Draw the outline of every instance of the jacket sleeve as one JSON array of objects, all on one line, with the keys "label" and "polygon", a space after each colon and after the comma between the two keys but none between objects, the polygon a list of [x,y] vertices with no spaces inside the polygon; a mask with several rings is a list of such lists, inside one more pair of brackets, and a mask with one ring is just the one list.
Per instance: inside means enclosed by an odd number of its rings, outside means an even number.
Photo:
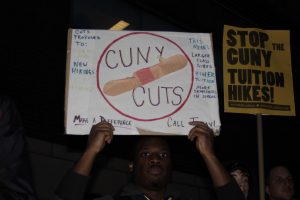
[{"label": "jacket sleeve", "polygon": [[72,171],[69,171],[63,178],[56,189],[55,194],[57,198],[64,200],[83,200],[85,195],[87,186],[89,182],[89,177],[85,176],[83,176]]},{"label": "jacket sleeve", "polygon": [[227,184],[221,187],[216,188],[215,190],[216,192],[217,200],[245,200],[245,198],[243,194],[238,185],[234,179],[230,179],[232,180]]}]

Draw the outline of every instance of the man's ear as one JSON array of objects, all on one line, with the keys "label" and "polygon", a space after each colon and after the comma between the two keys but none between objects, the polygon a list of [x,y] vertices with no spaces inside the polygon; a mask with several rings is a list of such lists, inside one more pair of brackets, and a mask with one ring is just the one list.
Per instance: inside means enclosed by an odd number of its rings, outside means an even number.
[{"label": "man's ear", "polygon": [[129,172],[133,172],[133,166],[134,168],[133,162],[129,162],[128,166]]}]

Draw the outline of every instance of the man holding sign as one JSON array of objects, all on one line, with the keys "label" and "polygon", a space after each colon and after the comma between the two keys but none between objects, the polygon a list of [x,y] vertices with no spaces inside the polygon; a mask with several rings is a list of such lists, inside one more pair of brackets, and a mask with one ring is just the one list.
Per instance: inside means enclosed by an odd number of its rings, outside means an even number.
[{"label": "man holding sign", "polygon": [[[138,199],[143,200],[182,199],[186,199],[186,194],[177,194],[181,191],[173,191],[168,188],[171,179],[172,163],[170,155],[171,153],[167,142],[158,136],[143,136],[134,149],[134,154],[132,160],[129,165],[129,169],[132,173],[133,177],[133,182],[124,188],[118,196],[110,197],[104,197],[99,199]],[[84,197],[88,182],[88,177],[90,174],[93,163],[97,155],[103,150],[106,145],[111,143],[113,136],[114,127],[109,123],[103,121],[93,126],[90,132],[87,148],[80,159],[73,168],[71,172],[66,175],[60,184],[56,192],[57,196],[61,199],[66,200],[77,200],[84,199]],[[214,153],[213,144],[214,135],[212,130],[203,122],[194,121],[189,124],[193,126],[188,135],[188,139],[195,142],[197,149],[204,160],[212,179],[218,199],[229,200],[240,200],[244,199],[243,195],[237,184],[224,168]]]}]

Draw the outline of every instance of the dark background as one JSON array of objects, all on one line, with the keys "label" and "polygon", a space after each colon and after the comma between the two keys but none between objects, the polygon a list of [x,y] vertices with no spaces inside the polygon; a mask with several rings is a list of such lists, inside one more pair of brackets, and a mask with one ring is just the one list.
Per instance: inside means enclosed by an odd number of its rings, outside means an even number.
[{"label": "dark background", "polygon": [[[244,114],[224,113],[223,97],[222,60],[222,37],[224,24],[248,28],[253,27],[272,30],[279,29],[290,30],[291,38],[292,68],[294,84],[294,94],[297,114],[299,110],[300,73],[299,64],[300,42],[299,4],[297,0],[253,0],[249,1],[229,0],[178,1],[134,0],[106,0],[73,0],[69,1],[48,0],[19,2],[11,1],[2,6],[1,17],[1,36],[0,40],[2,61],[0,75],[0,93],[10,95],[15,101],[21,114],[26,131],[26,136],[66,145],[73,151],[81,152],[85,146],[86,136],[70,136],[64,134],[64,102],[67,28],[107,29],[121,19],[130,23],[128,30],[203,32],[212,33],[213,37],[215,62],[219,95],[221,123],[221,135],[216,138],[216,151],[222,161],[237,159],[245,161],[256,175],[258,162],[256,116]],[[298,136],[300,128],[300,121],[299,116],[263,116],[264,155],[266,168],[273,163],[281,162],[287,164],[295,177],[298,190],[300,183],[299,143]],[[207,175],[205,166],[193,145],[182,136],[168,138],[174,151],[174,169],[202,175]],[[125,150],[137,137],[133,136],[116,136],[113,143],[105,150],[106,154],[127,158],[128,154]]]}]

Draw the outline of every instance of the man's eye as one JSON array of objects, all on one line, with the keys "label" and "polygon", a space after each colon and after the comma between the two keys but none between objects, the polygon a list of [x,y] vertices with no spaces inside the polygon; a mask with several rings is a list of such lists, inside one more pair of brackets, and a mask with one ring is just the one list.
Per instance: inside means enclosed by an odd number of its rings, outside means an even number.
[{"label": "man's eye", "polygon": [[283,182],[283,179],[279,178],[274,181],[278,183],[279,183]]},{"label": "man's eye", "polygon": [[166,152],[161,152],[163,153],[159,153],[159,155],[161,158],[165,158],[169,157],[169,154]]},{"label": "man's eye", "polygon": [[141,158],[142,157],[146,158],[151,156],[151,153],[149,152],[142,152],[141,154]]},{"label": "man's eye", "polygon": [[282,184],[286,182],[291,183],[293,183],[293,179],[291,178],[278,178],[274,181],[277,183]]}]

